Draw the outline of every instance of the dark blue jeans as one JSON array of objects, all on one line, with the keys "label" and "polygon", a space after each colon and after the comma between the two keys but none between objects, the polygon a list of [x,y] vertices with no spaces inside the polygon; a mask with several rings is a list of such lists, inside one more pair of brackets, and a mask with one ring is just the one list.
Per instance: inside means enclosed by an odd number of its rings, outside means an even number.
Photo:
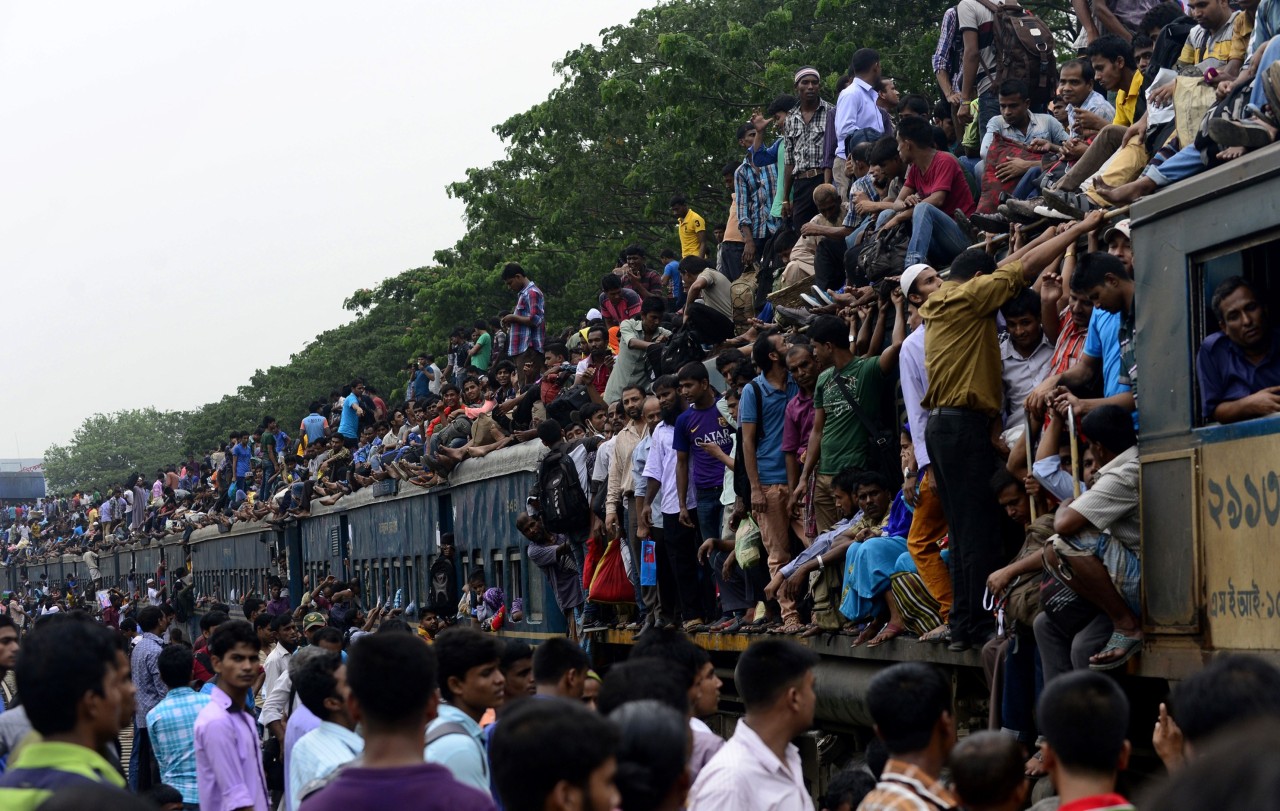
[{"label": "dark blue jeans", "polygon": [[1031,747],[1036,739],[1034,709],[1043,687],[1043,672],[1041,660],[1034,636],[1030,631],[1024,631],[1010,640],[1006,655],[1001,708],[1002,727],[1015,734],[1019,741]]}]

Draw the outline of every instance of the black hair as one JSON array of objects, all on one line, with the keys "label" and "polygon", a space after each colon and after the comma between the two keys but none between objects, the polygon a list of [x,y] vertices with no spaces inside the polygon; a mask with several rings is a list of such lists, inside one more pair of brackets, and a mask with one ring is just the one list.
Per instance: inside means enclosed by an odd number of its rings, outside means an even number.
[{"label": "black hair", "polygon": [[332,643],[336,642],[340,644],[343,642],[343,635],[341,631],[332,626],[326,626],[317,630],[311,637],[311,644],[318,647],[321,643],[328,642]]},{"label": "black hair", "polygon": [[1114,62],[1123,59],[1125,67],[1132,69],[1136,67],[1136,61],[1133,48],[1130,42],[1117,35],[1109,34],[1097,39],[1090,43],[1086,51],[1086,57],[1098,56],[1110,62]]},{"label": "black hair", "polygon": [[139,611],[137,619],[140,627],[143,633],[152,632],[161,624],[164,614],[158,606],[146,606]]},{"label": "black hair", "polygon": [[567,347],[564,343],[556,342],[547,345],[544,350],[544,354],[554,354],[559,357],[564,358],[568,358],[569,354]]},{"label": "black hair", "polygon": [[356,698],[367,727],[370,721],[376,727],[399,729],[419,722],[432,695],[430,685],[438,683],[437,660],[434,646],[428,646],[415,637],[396,634],[384,635],[373,634],[360,637],[348,651],[347,680],[352,695]]},{"label": "black hair", "polygon": [[229,616],[226,612],[219,610],[211,610],[201,617],[199,623],[199,628],[206,633],[229,620]]},{"label": "black hair", "polygon": [[789,228],[785,228],[777,232],[774,238],[774,249],[777,254],[786,251],[791,250],[799,240],[799,234],[793,229]]},{"label": "black hair", "polygon": [[[181,792],[173,786],[163,783],[153,785],[150,789],[141,793],[140,797],[153,803],[156,807],[161,808],[171,804],[183,804],[184,802]],[[112,804],[111,809],[116,809],[119,807]],[[104,808],[108,806],[101,805],[96,807]]]},{"label": "black hair", "polygon": [[9,613],[0,614],[0,628],[12,628],[17,629],[17,625],[12,616]]},{"label": "black hair", "polygon": [[[722,176],[727,175],[732,176],[736,175],[736,170],[742,164],[735,162],[726,162],[722,168]],[[748,129],[751,125],[743,125],[739,129],[740,134],[736,137],[740,139],[745,136],[744,129]]]},{"label": "black hair", "polygon": [[519,661],[532,658],[535,650],[527,643],[521,640],[513,638],[508,638],[504,640],[502,656],[499,665],[501,670],[505,672],[509,670]]},{"label": "black hair", "polygon": [[[752,359],[754,363],[764,374],[772,369],[775,362],[771,356],[775,351],[772,339],[773,330],[766,330],[759,334],[752,346]],[[763,407],[762,402],[759,407]]]},{"label": "black hair", "polygon": [[599,711],[606,715],[623,704],[634,701],[651,699],[673,708],[686,717],[689,712],[689,684],[664,661],[653,658],[640,658],[613,665],[605,675],[597,701]]},{"label": "black hair", "polygon": [[892,487],[888,479],[882,474],[876,471],[867,470],[859,473],[858,478],[858,487],[869,486],[875,486],[891,493],[897,488]]},{"label": "black hair", "polygon": [[865,764],[875,778],[879,780],[890,757],[889,749],[881,737],[874,737],[869,742],[864,754]]},{"label": "black hair", "polygon": [[877,778],[863,768],[847,767],[830,778],[820,806],[831,811],[846,803],[850,809],[857,809],[862,800],[876,787]]},{"label": "black hair", "polygon": [[794,95],[788,94],[782,94],[774,99],[767,107],[764,114],[769,117],[773,117],[779,112],[791,111],[798,103],[798,99]]},{"label": "black hair", "polygon": [[504,265],[501,275],[502,280],[508,280],[518,276],[526,276],[525,271],[518,263],[510,262]]},{"label": "black hair", "polygon": [[848,159],[853,162],[868,163],[870,154],[872,149],[872,142],[867,141],[863,141],[854,145],[848,154]]},{"label": "black hair", "polygon": [[874,50],[870,48],[860,48],[853,55],[851,61],[850,73],[856,75],[864,73],[868,71],[881,61],[880,55]]},{"label": "black hair", "polygon": [[970,735],[958,742],[951,752],[949,763],[956,791],[964,807],[972,809],[998,806],[1008,801],[1026,780],[1024,760],[1021,746],[1015,737],[1003,732],[984,730]]},{"label": "black hair", "polygon": [[866,704],[875,724],[877,733],[884,741],[891,756],[919,751],[928,745],[939,721],[944,715],[952,712],[950,684],[938,669],[924,663],[908,662],[893,665],[879,672],[871,681],[867,691]]},{"label": "black hair", "polygon": [[747,712],[769,709],[783,695],[817,665],[819,658],[815,652],[790,640],[766,639],[752,645],[740,655],[735,671],[734,680]]},{"label": "black hair", "polygon": [[1059,67],[1059,71],[1069,67],[1075,67],[1079,69],[1081,73],[1081,77],[1086,85],[1091,87],[1094,83],[1095,79],[1095,72],[1090,59],[1080,58],[1075,59],[1069,60]]},{"label": "black hair", "polygon": [[666,374],[655,379],[652,385],[652,389],[655,394],[660,389],[678,389],[678,378],[674,375],[670,374]]},{"label": "black hair", "polygon": [[593,332],[602,334],[607,342],[609,338],[609,329],[602,324],[596,324],[588,327],[587,332],[588,338]]},{"label": "black hair", "polygon": [[679,205],[687,205],[687,198],[683,195],[677,194],[670,197],[668,205],[672,207]]},{"label": "black hair", "polygon": [[1167,26],[1177,20],[1184,17],[1183,9],[1180,3],[1168,2],[1159,2],[1149,8],[1139,22],[1138,30],[1149,35],[1151,31],[1162,31]]},{"label": "black hair", "polygon": [[1040,731],[1064,767],[1069,770],[1104,775],[1115,773],[1125,744],[1130,712],[1128,699],[1113,679],[1094,671],[1078,670],[1061,675],[1046,683],[1038,703],[1036,715]]},{"label": "black hair", "polygon": [[568,671],[587,671],[590,667],[590,660],[583,649],[567,638],[558,637],[545,640],[533,650],[533,675],[535,683],[542,685],[558,683]]},{"label": "black hair", "polygon": [[849,325],[842,319],[835,316],[824,315],[817,318],[810,325],[807,333],[811,342],[831,344],[839,348],[849,349]]},{"label": "black hair", "polygon": [[1041,297],[1034,289],[1027,287],[1000,307],[1000,311],[1006,320],[1027,315],[1033,315],[1038,322],[1041,317]]},{"label": "black hair", "polygon": [[294,624],[293,615],[287,612],[274,616],[271,622],[270,629],[273,632],[278,632],[289,626]]},{"label": "black hair", "polygon": [[927,120],[930,118],[931,110],[928,100],[923,96],[916,94],[910,94],[901,99],[898,106],[898,112],[901,114],[906,111],[910,111],[916,115]]},{"label": "black hair", "polygon": [[115,634],[78,613],[56,615],[41,619],[24,639],[15,667],[17,688],[27,709],[28,719],[34,729],[45,737],[73,731],[77,722],[79,701],[88,691],[103,696],[104,682],[110,669],[115,667],[120,648]]},{"label": "black hair", "polygon": [[701,672],[711,660],[707,651],[673,629],[652,629],[641,636],[631,650],[631,660],[648,659],[660,660],[677,669],[685,676],[687,688],[695,685]]},{"label": "black hair", "polygon": [[970,248],[960,253],[953,261],[949,270],[951,280],[960,281],[966,281],[980,274],[989,274],[996,269],[996,261],[982,248]]},{"label": "black hair", "polygon": [[497,638],[486,635],[475,629],[463,627],[453,627],[443,631],[436,637],[434,647],[438,662],[438,682],[442,696],[447,700],[452,700],[454,695],[448,684],[450,677],[465,680],[468,671],[476,667],[500,662],[502,656],[501,643]]},{"label": "black hair", "polygon": [[677,374],[678,381],[709,381],[709,375],[707,370],[702,362],[692,361],[681,366]]},{"label": "black hair", "polygon": [[553,445],[561,441],[563,437],[563,428],[557,420],[549,418],[539,424],[537,430],[537,435],[539,439],[548,445]]},{"label": "black hair", "polygon": [[1103,405],[1092,410],[1081,421],[1081,428],[1085,435],[1114,454],[1119,454],[1137,444],[1137,436],[1130,413],[1121,406],[1113,405]]},{"label": "black hair", "polygon": [[141,796],[125,791],[109,784],[84,781],[68,785],[64,788],[60,788],[38,804],[39,811],[83,811],[83,809],[109,809],[113,811],[153,811],[160,806],[152,803],[145,795]]},{"label": "black hair", "polygon": [[909,117],[901,120],[898,125],[897,132],[897,138],[907,141],[924,148],[932,148],[934,143],[933,126],[929,120],[918,118]]},{"label": "black hair", "polygon": [[1226,807],[1232,809],[1261,809],[1273,805],[1280,790],[1280,766],[1274,754],[1280,746],[1280,734],[1273,723],[1263,722],[1224,736],[1223,740],[1216,742],[1168,779],[1154,784],[1151,791],[1139,798],[1137,807],[1155,809],[1182,809]]},{"label": "black hair", "polygon": [[998,96],[1019,96],[1025,100],[1030,100],[1030,91],[1027,83],[1024,79],[1010,78],[1004,81],[999,85],[998,92]]},{"label": "black hair", "polygon": [[1131,42],[1131,46],[1135,55],[1135,67],[1137,60],[1137,52],[1141,49],[1154,47],[1154,43],[1151,37],[1144,33],[1136,33]]},{"label": "black hair", "polygon": [[989,483],[989,487],[993,495],[998,497],[1000,493],[1010,486],[1014,486],[1021,491],[1025,492],[1025,487],[1024,483],[1003,467],[998,467],[993,474]]},{"label": "black hair", "polygon": [[324,706],[325,699],[337,696],[337,683],[336,672],[342,665],[341,654],[330,651],[322,651],[310,654],[299,666],[290,668],[290,676],[293,688],[302,704],[319,719],[326,721],[330,714]]},{"label": "black hair", "polygon": [[609,721],[616,725],[620,734],[615,782],[621,797],[620,807],[629,811],[656,811],[678,780],[685,776],[688,760],[688,727],[683,716],[673,709],[656,701],[646,700],[624,704],[609,715]]},{"label": "black hair", "polygon": [[601,289],[605,292],[622,289],[622,279],[616,274],[611,272],[604,275],[601,280]]},{"label": "black hair", "polygon": [[510,709],[496,727],[490,740],[489,750],[494,785],[506,811],[540,811],[557,784],[564,781],[585,790],[591,774],[616,755],[618,730],[606,719],[577,702],[554,698],[521,702]]},{"label": "black hair", "polygon": [[398,617],[392,617],[382,621],[379,625],[375,632],[379,634],[394,634],[398,633],[409,634],[414,634],[413,629],[408,622]]},{"label": "black hair", "polygon": [[678,269],[681,274],[692,275],[696,276],[703,271],[712,267],[710,263],[698,256],[689,255],[682,258],[679,263]]},{"label": "black hair", "polygon": [[1252,284],[1241,276],[1236,275],[1226,278],[1214,288],[1211,299],[1211,307],[1216,317],[1220,323],[1225,323],[1225,318],[1221,306],[1223,301],[1237,290],[1243,288],[1249,290],[1257,299],[1257,290]]},{"label": "black hair", "polygon": [[831,485],[833,489],[838,489],[853,496],[856,495],[861,477],[861,472],[855,468],[847,468],[834,476]]},{"label": "black hair", "polygon": [[1247,655],[1228,655],[1213,658],[1206,666],[1177,685],[1171,697],[1171,711],[1186,740],[1195,744],[1228,727],[1253,720],[1280,718],[1280,668],[1262,659]]},{"label": "black hair", "polygon": [[157,667],[161,682],[170,690],[188,686],[192,679],[194,663],[194,656],[191,648],[181,644],[169,644],[164,646],[157,658]]},{"label": "black hair", "polygon": [[891,161],[900,159],[900,155],[896,141],[892,136],[886,136],[877,140],[872,144],[868,159],[869,166],[882,166]]},{"label": "black hair", "polygon": [[657,313],[661,314],[665,312],[666,306],[664,299],[657,296],[650,296],[643,300],[640,311],[642,315],[648,313]]},{"label": "black hair", "polygon": [[252,615],[261,607],[265,605],[264,601],[256,597],[247,597],[242,604],[242,612],[246,618]]},{"label": "black hair", "polygon": [[222,658],[233,648],[242,643],[249,645],[256,652],[260,650],[261,644],[256,632],[248,622],[241,620],[230,620],[219,625],[208,642],[208,651],[211,657]]}]

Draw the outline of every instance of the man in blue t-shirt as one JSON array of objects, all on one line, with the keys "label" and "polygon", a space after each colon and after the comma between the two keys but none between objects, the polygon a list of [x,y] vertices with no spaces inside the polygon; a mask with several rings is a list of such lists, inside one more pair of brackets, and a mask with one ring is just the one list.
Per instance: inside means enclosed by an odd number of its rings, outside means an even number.
[{"label": "man in blue t-shirt", "polygon": [[[791,559],[789,528],[792,523],[787,507],[790,494],[789,480],[782,440],[786,406],[799,392],[799,387],[789,374],[784,360],[786,351],[782,335],[775,333],[758,337],[753,350],[753,358],[762,371],[754,380],[743,388],[740,403],[744,467],[750,484],[751,500],[749,508],[761,531],[761,539],[768,557],[770,577]],[[779,600],[784,625],[800,624],[795,599],[780,593]],[[797,534],[803,537],[802,527],[797,526]]]},{"label": "man in blue t-shirt", "polygon": [[327,421],[319,412],[323,405],[318,401],[312,401],[309,406],[309,414],[301,420],[300,432],[306,436],[307,443],[311,444],[324,438],[327,432]]},{"label": "man in blue t-shirt", "polygon": [[252,436],[247,432],[236,436],[236,441],[231,449],[234,465],[234,475],[238,494],[246,491],[247,479],[251,466],[251,451],[249,445]]},{"label": "man in blue t-shirt", "polygon": [[365,388],[364,381],[357,380],[352,382],[342,402],[342,409],[338,432],[343,438],[345,446],[349,448],[354,448],[358,442],[360,418],[364,416],[364,411],[360,404],[360,397],[364,394]]},{"label": "man in blue t-shirt", "polygon": [[665,284],[669,286],[671,292],[670,299],[674,301],[677,307],[682,307],[685,299],[682,283],[679,271],[679,258],[672,249],[663,249],[660,253],[660,259],[664,265],[663,275]]}]

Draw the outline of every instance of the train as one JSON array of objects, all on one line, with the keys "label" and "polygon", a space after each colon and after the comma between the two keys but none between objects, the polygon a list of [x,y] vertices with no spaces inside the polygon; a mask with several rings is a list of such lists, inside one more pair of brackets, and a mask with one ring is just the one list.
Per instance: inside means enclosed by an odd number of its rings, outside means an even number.
[{"label": "train", "polygon": [[[1267,148],[1227,163],[1135,203],[1130,210],[1137,286],[1136,347],[1139,376],[1144,649],[1121,676],[1134,704],[1133,740],[1140,753],[1150,741],[1149,719],[1172,685],[1202,666],[1207,658],[1227,652],[1247,652],[1280,662],[1280,492],[1280,419],[1263,418],[1231,425],[1210,425],[1199,404],[1194,366],[1200,341],[1219,328],[1208,306],[1213,288],[1226,276],[1241,275],[1256,283],[1272,313],[1280,313],[1280,236],[1280,148]],[[568,631],[545,576],[526,558],[524,538],[514,529],[545,449],[537,442],[517,445],[462,464],[447,485],[427,490],[390,481],[362,490],[281,529],[264,524],[238,524],[225,532],[213,527],[154,545],[120,548],[99,558],[105,581],[122,587],[156,569],[162,559],[170,573],[190,564],[199,594],[233,603],[247,592],[259,590],[280,553],[287,553],[290,593],[299,594],[328,575],[361,581],[365,603],[424,604],[429,567],[439,558],[442,533],[455,534],[459,582],[483,565],[489,584],[524,602],[524,617],[498,633],[533,643]],[[987,694],[980,655],[898,639],[880,647],[850,649],[847,636],[801,640],[819,653],[817,730],[802,746],[807,780],[817,794],[831,769],[868,741],[872,724],[864,701],[868,681],[889,662],[926,660],[952,675],[960,732],[986,728]],[[736,656],[757,637],[701,634],[694,639],[709,651],[726,685],[719,727],[724,733],[740,710],[731,680]],[[593,658],[601,668],[625,656],[632,634],[609,630],[591,637]],[[88,574],[79,558],[27,566],[32,582],[44,572],[51,583]],[[9,588],[17,587],[17,569],[9,567]]]}]

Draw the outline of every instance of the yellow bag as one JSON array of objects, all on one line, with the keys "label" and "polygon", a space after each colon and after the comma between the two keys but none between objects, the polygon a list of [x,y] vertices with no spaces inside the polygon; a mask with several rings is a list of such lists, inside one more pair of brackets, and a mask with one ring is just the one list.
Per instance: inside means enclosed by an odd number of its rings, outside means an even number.
[{"label": "yellow bag", "polygon": [[1176,79],[1173,102],[1175,111],[1175,124],[1179,145],[1183,147],[1193,145],[1204,117],[1216,102],[1216,92],[1212,86],[1205,84],[1201,73],[1197,71],[1194,75],[1179,75]]}]

